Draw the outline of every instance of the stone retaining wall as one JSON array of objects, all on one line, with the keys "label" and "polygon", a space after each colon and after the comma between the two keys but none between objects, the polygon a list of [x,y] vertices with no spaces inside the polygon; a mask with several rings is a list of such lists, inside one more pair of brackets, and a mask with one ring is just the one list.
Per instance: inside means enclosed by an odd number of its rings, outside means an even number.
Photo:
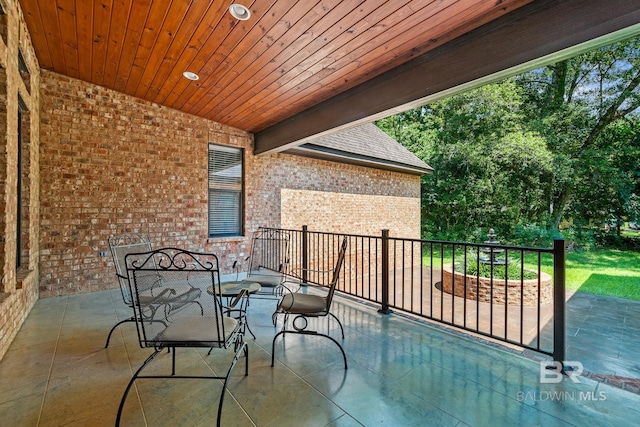
[{"label": "stone retaining wall", "polygon": [[519,305],[534,306],[538,304],[538,298],[541,305],[550,304],[553,300],[553,294],[552,277],[548,274],[541,271],[540,284],[540,297],[538,297],[538,279],[520,280],[512,280],[494,279],[487,278],[467,275],[465,289],[465,274],[454,272],[451,264],[443,266],[442,277],[442,287],[444,292],[453,293],[457,296],[488,303],[492,301],[497,304]]}]

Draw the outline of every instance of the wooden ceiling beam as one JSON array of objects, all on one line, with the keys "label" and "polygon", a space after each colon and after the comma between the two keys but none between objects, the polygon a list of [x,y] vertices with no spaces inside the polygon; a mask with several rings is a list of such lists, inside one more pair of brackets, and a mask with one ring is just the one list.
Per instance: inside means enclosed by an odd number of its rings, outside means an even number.
[{"label": "wooden ceiling beam", "polygon": [[425,54],[265,129],[255,134],[254,153],[259,154],[281,151],[300,144],[312,138],[393,113],[400,105],[410,109],[412,104],[448,90],[521,65],[597,38],[635,25],[640,22],[640,9],[637,5],[637,0],[622,0],[614,2],[603,2],[599,0],[539,0],[524,6]]}]

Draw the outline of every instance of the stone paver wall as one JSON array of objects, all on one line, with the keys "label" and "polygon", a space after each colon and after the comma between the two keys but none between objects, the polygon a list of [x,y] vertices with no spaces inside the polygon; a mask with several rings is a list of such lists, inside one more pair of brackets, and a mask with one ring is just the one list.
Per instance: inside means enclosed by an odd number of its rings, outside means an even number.
[{"label": "stone paver wall", "polygon": [[545,305],[553,302],[553,294],[552,279],[549,274],[540,271],[540,279],[516,280],[492,279],[467,275],[465,281],[465,274],[453,273],[451,265],[445,265],[442,271],[442,287],[445,292],[481,302],[492,302],[496,304],[535,306],[539,303]]}]

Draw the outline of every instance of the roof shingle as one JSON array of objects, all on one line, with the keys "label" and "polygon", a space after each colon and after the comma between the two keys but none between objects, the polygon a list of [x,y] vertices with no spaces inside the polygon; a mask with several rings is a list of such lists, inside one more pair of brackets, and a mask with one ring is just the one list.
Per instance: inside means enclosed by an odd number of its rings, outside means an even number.
[{"label": "roof shingle", "polygon": [[371,166],[424,174],[434,170],[415,155],[372,123],[369,123],[315,139],[291,151],[299,154],[303,151],[318,151],[328,155],[332,154],[338,157],[345,157],[359,163],[371,163]]}]

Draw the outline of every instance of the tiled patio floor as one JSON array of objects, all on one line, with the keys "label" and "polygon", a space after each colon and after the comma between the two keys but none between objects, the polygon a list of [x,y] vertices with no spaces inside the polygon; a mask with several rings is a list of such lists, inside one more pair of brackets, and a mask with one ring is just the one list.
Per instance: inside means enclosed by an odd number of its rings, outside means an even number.
[{"label": "tiled patio floor", "polygon": [[582,362],[589,376],[614,383],[628,382],[627,387],[640,393],[640,302],[576,292],[568,295],[567,308],[567,347],[566,354],[568,359]]},{"label": "tiled patio floor", "polygon": [[[317,337],[288,336],[276,346],[276,367],[270,368],[271,341],[276,330],[269,321],[275,301],[252,299],[249,320],[257,339],[250,339],[250,373],[246,378],[240,365],[236,366],[224,406],[222,426],[406,426],[601,425],[632,426],[640,419],[640,395],[582,376],[577,384],[568,379],[556,384],[540,384],[540,365],[531,359],[440,328],[409,320],[397,315],[383,316],[368,306],[337,297],[333,311],[344,321],[349,369],[344,371],[338,349],[330,341]],[[107,332],[117,319],[129,316],[128,308],[120,303],[118,290],[39,300],[0,365],[0,426],[91,426],[114,425],[119,400],[132,373],[151,351],[139,348],[133,323],[118,327],[108,350],[103,348]],[[140,380],[125,404],[123,426],[189,426],[212,425],[215,421],[220,383],[213,380]],[[582,345],[570,339],[567,355],[577,360],[602,344],[611,349],[618,342],[617,355],[623,353],[626,332],[606,327],[601,336],[593,337]],[[178,369],[210,369],[222,361],[218,355],[206,356],[206,351],[181,350],[178,359]],[[596,318],[587,298],[578,312],[569,311],[568,320],[582,316],[582,326],[590,325]],[[621,319],[616,301],[610,311],[612,323],[638,322],[639,317],[631,312]],[[597,368],[606,373],[623,372],[622,362],[611,360]],[[166,367],[170,357],[164,352],[153,369]],[[584,331],[579,326],[567,334],[579,338]],[[633,373],[637,366],[623,367]]]}]

